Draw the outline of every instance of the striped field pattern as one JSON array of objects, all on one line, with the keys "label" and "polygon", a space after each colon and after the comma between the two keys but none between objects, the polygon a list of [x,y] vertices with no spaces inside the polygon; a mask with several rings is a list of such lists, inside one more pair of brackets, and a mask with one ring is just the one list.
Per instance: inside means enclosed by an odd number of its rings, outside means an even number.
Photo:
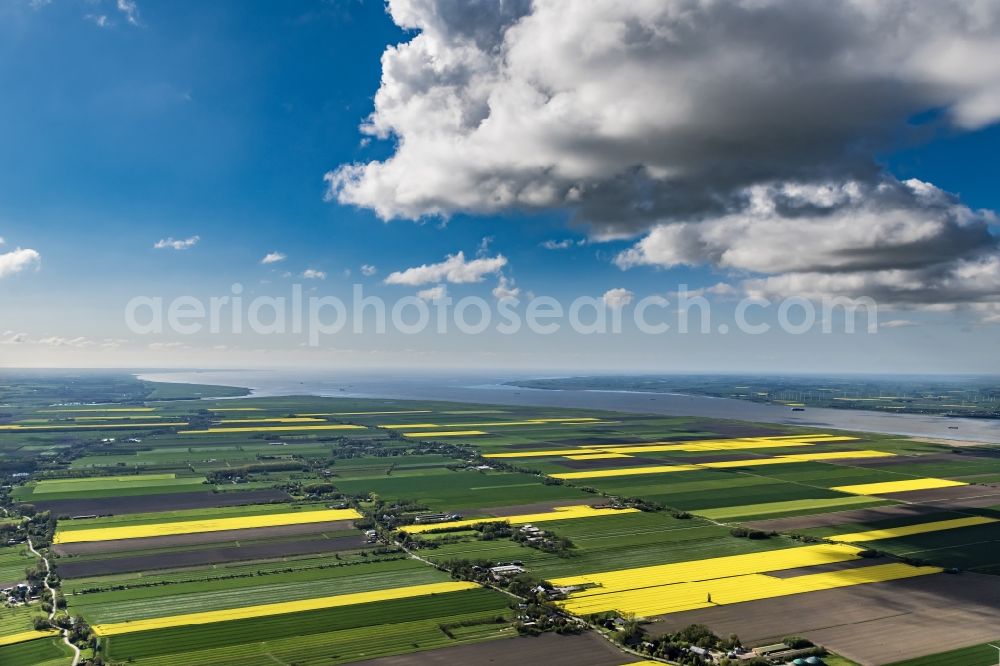
[{"label": "striped field pattern", "polygon": [[166,536],[240,529],[244,529],[358,519],[362,517],[355,509],[331,509],[327,510],[267,514],[237,517],[160,523],[63,531],[56,531],[53,543],[60,544]]}]

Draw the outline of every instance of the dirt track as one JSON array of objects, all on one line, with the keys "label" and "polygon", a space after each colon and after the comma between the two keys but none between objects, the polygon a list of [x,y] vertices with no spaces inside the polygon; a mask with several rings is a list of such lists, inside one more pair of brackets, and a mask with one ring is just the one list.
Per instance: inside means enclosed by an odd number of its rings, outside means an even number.
[{"label": "dirt track", "polygon": [[453,666],[457,664],[493,664],[497,666],[524,666],[528,664],[544,664],[548,666],[617,666],[638,661],[638,657],[624,653],[590,631],[581,635],[560,636],[552,633],[543,634],[537,637],[519,637],[444,648],[405,655],[386,657],[354,663],[360,666]]},{"label": "dirt track", "polygon": [[959,575],[939,574],[918,578],[824,591],[673,614],[664,617],[647,627],[653,634],[676,630],[693,623],[704,623],[721,635],[736,633],[748,644],[762,644],[789,635],[801,635],[865,666],[873,666],[994,640],[1000,632],[1000,577],[967,573]]}]

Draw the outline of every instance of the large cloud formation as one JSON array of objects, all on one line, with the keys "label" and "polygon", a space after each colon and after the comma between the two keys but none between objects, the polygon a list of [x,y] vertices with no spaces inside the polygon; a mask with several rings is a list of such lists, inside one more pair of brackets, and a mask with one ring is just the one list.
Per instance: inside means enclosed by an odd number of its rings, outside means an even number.
[{"label": "large cloud formation", "polygon": [[[919,181],[900,182],[881,170],[872,156],[886,147],[919,140],[939,128],[973,130],[1000,120],[1000,4],[986,0],[587,0],[389,0],[389,11],[397,25],[416,31],[410,41],[388,48],[382,58],[382,81],[363,133],[398,142],[394,154],[384,161],[344,165],[326,175],[331,199],[372,209],[384,219],[565,208],[598,239],[647,235],[617,259],[620,266],[698,263],[755,274],[758,289],[856,293],[877,285],[898,302],[929,303],[991,299],[974,280],[997,281],[996,239],[989,233],[990,214],[970,210],[946,193]],[[930,123],[912,124],[910,118],[930,112]]]},{"label": "large cloud formation", "polygon": [[807,297],[867,295],[883,303],[904,304],[976,302],[1000,294],[1000,262],[989,226],[997,220],[992,213],[972,210],[932,185],[913,179],[902,183],[885,180],[875,185],[854,181],[838,186],[754,186],[748,189],[748,202],[740,210],[696,223],[660,224],[632,247],[614,259],[622,269],[644,264],[663,267],[707,264],[742,274],[772,274],[743,283],[757,295],[766,297],[793,294]]}]

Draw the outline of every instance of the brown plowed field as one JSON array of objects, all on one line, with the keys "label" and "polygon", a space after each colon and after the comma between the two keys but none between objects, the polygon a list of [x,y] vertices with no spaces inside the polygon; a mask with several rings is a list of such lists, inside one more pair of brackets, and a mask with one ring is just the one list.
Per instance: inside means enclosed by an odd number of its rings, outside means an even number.
[{"label": "brown plowed field", "polygon": [[994,640],[1000,623],[1000,577],[967,573],[959,575],[942,574],[730,605],[667,615],[646,627],[653,635],[682,628],[693,623],[704,623],[719,635],[738,634],[747,645],[761,645],[789,635],[801,635],[865,666],[874,666]]},{"label": "brown plowed field", "polygon": [[1000,487],[980,485],[967,485],[927,490],[885,494],[879,496],[884,498],[914,503],[933,504],[937,506],[962,506],[971,507],[976,506],[983,507],[996,505],[1000,504]]},{"label": "brown plowed field", "polygon": [[83,555],[188,546],[244,540],[256,540],[308,534],[317,534],[330,531],[352,529],[353,521],[331,521],[325,522],[246,529],[231,530],[166,536],[74,543],[56,544],[51,547],[57,555]]},{"label": "brown plowed field", "polygon": [[802,567],[768,572],[768,576],[781,579],[794,578],[799,576],[838,571],[885,564],[889,564],[895,560],[880,557],[878,558],[863,558],[806,567]]},{"label": "brown plowed field", "polygon": [[137,496],[55,500],[32,502],[40,512],[48,510],[58,517],[69,517],[83,515],[110,515],[245,505],[250,504],[287,501],[291,499],[285,492],[274,489],[255,490],[214,493],[210,491],[183,493],[172,493]]},{"label": "brown plowed field", "polygon": [[290,556],[345,551],[365,547],[365,542],[360,536],[342,537],[255,543],[224,547],[93,560],[76,561],[72,559],[56,561],[58,573],[63,578],[68,579],[117,574],[130,572],[191,567],[240,561],[273,559]]},{"label": "brown plowed field", "polygon": [[922,505],[895,505],[865,509],[859,509],[754,521],[743,523],[746,527],[765,531],[792,532],[805,529],[852,523],[864,523],[899,518],[927,515],[947,511],[946,507]]}]

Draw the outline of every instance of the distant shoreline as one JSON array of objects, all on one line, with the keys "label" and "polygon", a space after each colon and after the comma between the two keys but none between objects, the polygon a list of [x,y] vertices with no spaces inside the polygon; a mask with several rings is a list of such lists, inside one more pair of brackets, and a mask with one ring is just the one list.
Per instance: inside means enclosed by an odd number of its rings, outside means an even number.
[{"label": "distant shoreline", "polygon": [[152,381],[225,385],[250,389],[250,398],[301,395],[325,397],[425,400],[512,406],[538,405],[684,417],[710,418],[927,438],[949,439],[1000,445],[1000,421],[993,419],[970,419],[917,414],[890,414],[853,409],[809,408],[802,412],[793,412],[788,407],[734,399],[697,395],[520,388],[508,382],[524,378],[468,375],[410,376],[393,377],[309,371],[221,371],[201,372],[137,373],[140,379]]}]

